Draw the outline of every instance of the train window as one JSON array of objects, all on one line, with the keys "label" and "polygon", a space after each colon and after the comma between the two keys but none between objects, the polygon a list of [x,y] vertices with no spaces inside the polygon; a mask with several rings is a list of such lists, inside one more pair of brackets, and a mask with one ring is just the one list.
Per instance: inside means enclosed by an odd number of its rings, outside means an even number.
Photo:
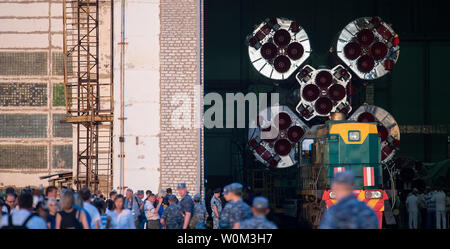
[{"label": "train window", "polygon": [[314,139],[304,139],[302,142],[302,158],[311,158],[312,154],[312,146],[314,142]]},{"label": "train window", "polygon": [[312,144],[314,143],[314,139],[304,139],[302,143],[302,150],[309,150],[309,152],[312,148]]}]

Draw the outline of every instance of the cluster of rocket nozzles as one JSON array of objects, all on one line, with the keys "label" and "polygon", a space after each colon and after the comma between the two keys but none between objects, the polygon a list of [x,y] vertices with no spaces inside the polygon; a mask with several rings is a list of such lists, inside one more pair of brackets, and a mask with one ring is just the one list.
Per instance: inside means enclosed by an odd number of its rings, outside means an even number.
[{"label": "cluster of rocket nozzles", "polygon": [[[257,135],[249,136],[249,143],[250,147],[259,160],[271,167],[279,167],[284,157],[289,156],[306,131],[308,127],[301,121],[291,122],[298,115],[307,122],[316,117],[328,117],[332,114],[338,112],[349,116],[352,111],[351,99],[353,88],[351,84],[352,75],[362,80],[371,80],[379,78],[391,71],[398,59],[399,53],[399,40],[398,36],[391,27],[379,17],[361,17],[351,22],[341,30],[333,50],[342,63],[330,69],[316,69],[309,65],[303,65],[312,53],[309,38],[305,30],[298,22],[282,18],[268,18],[260,24],[255,26],[255,30],[247,37],[249,52],[250,62],[258,72],[268,78],[275,80],[286,80],[296,71],[295,78],[300,86],[299,92],[300,100],[296,107],[297,114],[291,112],[288,106],[282,107],[290,111],[277,113],[269,126],[259,128],[259,133],[266,132],[278,133],[269,138],[263,139]],[[364,113],[353,113],[352,117],[360,122],[378,122],[379,135],[383,144],[382,155],[382,161],[391,158],[399,144],[399,136],[398,127],[391,115],[378,107],[366,108]],[[388,115],[395,125],[382,123],[376,110],[380,110]]]}]

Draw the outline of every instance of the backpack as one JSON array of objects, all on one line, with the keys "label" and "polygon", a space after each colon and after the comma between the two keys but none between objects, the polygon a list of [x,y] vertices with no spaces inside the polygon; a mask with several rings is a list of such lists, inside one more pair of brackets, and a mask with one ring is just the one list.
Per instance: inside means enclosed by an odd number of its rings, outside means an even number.
[{"label": "backpack", "polygon": [[[81,214],[82,210],[73,209],[75,210],[71,213],[66,213],[63,211],[61,211],[59,212],[61,216],[61,229],[83,229],[83,226],[79,219]],[[72,226],[63,227],[63,220],[64,218],[68,218],[69,220],[69,224],[71,223]],[[86,212],[83,211],[85,214],[86,216]],[[63,212],[65,213],[63,216]],[[72,213],[75,212],[75,214]]]},{"label": "backpack", "polygon": [[29,221],[36,215],[32,213],[26,218],[22,225],[14,225],[12,221],[12,214],[8,215],[8,224],[7,226],[3,226],[2,229],[29,229],[26,226]]}]

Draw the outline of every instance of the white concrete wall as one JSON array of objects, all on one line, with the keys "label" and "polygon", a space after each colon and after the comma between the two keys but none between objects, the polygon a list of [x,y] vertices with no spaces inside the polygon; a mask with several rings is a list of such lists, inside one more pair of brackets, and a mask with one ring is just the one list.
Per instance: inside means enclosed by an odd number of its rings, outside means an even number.
[{"label": "white concrete wall", "polygon": [[[124,89],[125,97],[125,152],[124,165],[125,169],[124,180],[124,186],[131,188],[135,191],[139,189],[145,190],[149,189],[154,192],[158,191],[160,183],[160,88],[159,57],[160,47],[159,43],[160,25],[160,13],[159,0],[127,0],[125,10],[125,67],[125,85]],[[113,184],[116,189],[120,183],[120,145],[119,141],[120,131],[120,69],[121,7],[120,1],[115,0],[114,5],[114,114],[114,173]]]}]

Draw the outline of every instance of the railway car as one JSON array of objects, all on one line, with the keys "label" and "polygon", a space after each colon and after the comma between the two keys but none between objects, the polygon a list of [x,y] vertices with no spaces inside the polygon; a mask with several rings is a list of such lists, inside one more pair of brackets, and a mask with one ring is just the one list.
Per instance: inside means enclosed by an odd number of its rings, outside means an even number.
[{"label": "railway car", "polygon": [[360,201],[363,201],[376,212],[379,222],[379,228],[382,228],[382,220],[384,208],[384,201],[388,199],[387,193],[383,188],[381,157],[381,140],[378,134],[377,123],[365,123],[353,121],[341,120],[331,120],[323,124],[314,126],[306,133],[301,142],[301,149],[300,162],[301,172],[301,195],[306,199],[320,200],[324,208],[314,217],[305,217],[314,224],[319,224],[321,215],[325,209],[330,207],[336,203],[333,192],[329,189],[336,173],[343,171],[350,170],[354,172],[356,177],[354,193]]}]

